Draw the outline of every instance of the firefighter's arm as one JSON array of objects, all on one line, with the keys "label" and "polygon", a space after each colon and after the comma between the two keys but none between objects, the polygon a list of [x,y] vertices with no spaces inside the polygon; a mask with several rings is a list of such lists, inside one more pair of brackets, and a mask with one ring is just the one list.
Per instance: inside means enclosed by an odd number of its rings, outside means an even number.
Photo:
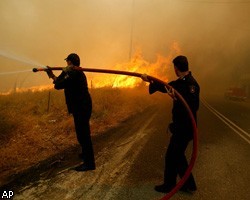
[{"label": "firefighter's arm", "polygon": [[54,85],[54,88],[58,90],[66,88],[69,82],[70,77],[69,76],[67,73],[63,72],[53,81]]},{"label": "firefighter's arm", "polygon": [[149,80],[147,76],[147,74],[142,74],[141,79],[142,77],[142,80],[150,83],[149,88],[149,93],[152,94],[156,92],[157,91],[164,92],[162,93],[167,93],[167,91],[164,85],[165,84],[162,84],[158,82],[152,81],[154,80]]},{"label": "firefighter's arm", "polygon": [[54,88],[58,90],[66,88],[70,83],[72,78],[75,74],[73,70],[68,66],[68,67],[63,68],[62,72],[59,76],[55,78],[53,84],[54,82]]},{"label": "firefighter's arm", "polygon": [[47,70],[46,68],[45,70],[49,78],[52,78],[54,80],[57,78],[53,73],[51,69],[51,67],[47,66]]}]

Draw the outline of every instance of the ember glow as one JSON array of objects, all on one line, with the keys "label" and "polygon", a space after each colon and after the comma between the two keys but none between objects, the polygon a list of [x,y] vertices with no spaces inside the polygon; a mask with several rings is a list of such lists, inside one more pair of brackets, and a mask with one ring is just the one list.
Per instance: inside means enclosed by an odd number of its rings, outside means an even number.
[{"label": "ember glow", "polygon": [[0,93],[0,95],[9,95],[15,93],[31,92],[37,92],[42,91],[49,90],[53,88],[53,85],[43,85],[39,86],[35,86],[27,88],[16,88],[13,90],[7,91],[9,92],[4,92]]}]

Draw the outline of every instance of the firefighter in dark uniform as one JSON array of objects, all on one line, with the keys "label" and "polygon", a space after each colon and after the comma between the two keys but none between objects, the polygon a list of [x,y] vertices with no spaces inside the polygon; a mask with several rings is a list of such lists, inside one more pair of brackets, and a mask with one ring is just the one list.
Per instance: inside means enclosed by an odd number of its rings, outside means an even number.
[{"label": "firefighter in dark uniform", "polygon": [[[159,192],[168,193],[175,187],[176,183],[177,175],[183,177],[188,167],[188,163],[185,155],[185,151],[187,147],[189,142],[193,139],[193,135],[192,126],[190,118],[186,109],[180,100],[173,100],[172,119],[172,123],[170,123],[168,128],[172,134],[168,148],[165,156],[165,160],[164,183],[161,185],[155,186],[155,190]],[[188,104],[192,112],[197,124],[197,113],[199,106],[199,97],[200,89],[198,84],[194,78],[189,70],[187,57],[183,56],[177,56],[173,61],[175,72],[178,77],[178,79],[169,83],[173,88],[181,94]],[[196,184],[192,173],[182,187],[181,190],[187,192],[192,192],[196,191]],[[157,91],[166,93],[167,91],[164,85],[151,81],[149,88],[150,95],[151,94]],[[148,81],[146,74],[142,76],[143,81]]]},{"label": "firefighter in dark uniform", "polygon": [[89,121],[91,116],[92,110],[92,101],[88,89],[86,75],[81,71],[75,69],[80,66],[80,59],[78,55],[74,53],[72,53],[65,59],[67,63],[67,67],[64,68],[61,74],[57,77],[53,74],[52,70],[48,67],[46,71],[49,77],[53,79],[54,87],[56,90],[64,89],[64,90],[68,112],[73,115],[75,128],[77,139],[82,148],[82,153],[78,156],[80,156],[84,163],[80,165],[75,168],[76,171],[80,171],[95,170],[95,162],[93,148],[90,134],[90,126]]}]

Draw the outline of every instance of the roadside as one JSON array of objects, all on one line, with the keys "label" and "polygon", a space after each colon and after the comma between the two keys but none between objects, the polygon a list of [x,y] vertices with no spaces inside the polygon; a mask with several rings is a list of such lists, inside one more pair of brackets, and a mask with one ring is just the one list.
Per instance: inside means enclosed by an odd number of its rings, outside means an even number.
[{"label": "roadside", "polygon": [[250,133],[250,103],[249,99],[245,101],[230,100],[225,98],[224,98],[223,94],[218,94],[216,95],[207,95],[203,97],[205,97],[207,102],[222,114],[225,116],[237,125],[249,133]]},{"label": "roadside", "polygon": [[[13,177],[23,172],[27,169],[31,167],[35,169],[45,160],[67,150],[73,149],[78,145],[74,131],[74,127],[72,117],[67,114],[63,91],[54,91],[32,92],[18,93],[6,96],[0,96],[0,104],[2,109],[0,111],[0,153],[0,185],[4,185],[12,181]],[[94,89],[90,91],[93,99],[93,111],[91,119],[91,124],[92,136],[102,134],[112,128],[117,126],[125,120],[136,114],[141,112],[150,105],[154,104],[154,98],[149,97],[146,86],[145,88],[129,89],[114,89],[110,88]],[[49,111],[48,108],[48,96],[50,98]],[[57,161],[53,160],[53,165],[57,165]]]},{"label": "roadside", "polygon": [[[84,198],[82,195],[88,193],[88,199],[110,199],[118,192],[117,188],[121,187],[124,180],[127,176],[130,170],[130,167],[141,151],[147,141],[148,136],[152,131],[152,123],[160,111],[158,106],[151,106],[141,112],[136,114],[124,121],[118,126],[109,130],[104,134],[97,135],[93,137],[94,148],[96,157],[97,166],[97,170],[84,173],[75,172],[72,168],[81,162],[78,158],[79,147],[77,146],[68,149],[54,156],[27,170],[23,173],[14,177],[12,182],[0,189],[3,190],[13,190],[15,195],[15,199],[58,199],[58,194],[60,197],[60,190],[69,190],[75,183],[71,185],[70,180],[77,181],[81,189],[78,194],[74,188],[69,194],[62,193],[61,195],[67,195],[61,198],[78,199]],[[62,181],[66,183],[58,183]]]},{"label": "roadside", "polygon": [[[78,199],[95,200],[103,199],[110,200],[134,200],[143,199],[154,200],[162,198],[164,194],[155,192],[153,188],[156,184],[161,184],[163,179],[164,157],[169,140],[170,134],[166,133],[166,128],[171,118],[171,101],[165,95],[162,101],[157,101],[156,105],[152,106],[123,122],[116,128],[111,129],[106,133],[94,137],[94,143],[97,165],[97,170],[81,173],[70,169],[81,162],[77,159],[76,151],[65,151],[65,159],[49,167],[43,171],[34,171],[29,173],[19,180],[24,184],[14,189],[14,199],[23,199],[27,200],[32,199],[63,199],[80,200]],[[198,157],[193,172],[197,183],[198,189],[193,195],[181,192],[177,192],[172,199],[184,200],[215,200],[226,199],[230,200],[241,199],[249,199],[248,185],[249,179],[249,145],[245,142],[201,103],[198,118],[199,119],[198,126],[199,130]],[[37,179],[32,181],[26,181],[27,176],[37,176]],[[192,144],[190,144],[187,151],[187,155],[189,158],[192,151]],[[13,188],[10,185],[9,190]]]}]

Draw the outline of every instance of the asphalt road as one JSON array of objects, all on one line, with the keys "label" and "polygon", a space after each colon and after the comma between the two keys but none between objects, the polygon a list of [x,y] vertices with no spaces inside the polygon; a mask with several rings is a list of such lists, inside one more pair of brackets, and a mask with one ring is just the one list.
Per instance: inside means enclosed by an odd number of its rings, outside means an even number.
[{"label": "asphalt road", "polygon": [[[118,127],[109,131],[104,135],[94,138],[94,143],[97,167],[96,171],[84,172],[75,172],[70,168],[79,163],[73,153],[69,155],[66,162],[51,172],[43,172],[40,177],[36,181],[23,186],[15,191],[14,199],[79,199],[102,200],[115,199],[122,200],[159,199],[165,195],[154,191],[154,185],[162,183],[164,163],[164,155],[169,141],[170,135],[166,131],[167,125],[171,120],[171,108],[172,104],[169,98],[165,96],[164,101],[157,102],[157,105],[153,106],[124,122]],[[246,200],[250,199],[249,187],[250,175],[249,171],[250,159],[250,144],[232,130],[204,105],[201,105],[199,113],[198,130],[199,128],[199,148],[198,157],[193,172],[196,179],[198,188],[197,192],[191,195],[179,191],[172,199],[223,200],[221,199],[234,200]],[[231,120],[245,131],[249,133],[249,117],[250,112],[249,103],[232,102],[221,99],[206,98],[207,102],[218,111]],[[190,156],[192,148],[191,143],[186,155]]]}]

